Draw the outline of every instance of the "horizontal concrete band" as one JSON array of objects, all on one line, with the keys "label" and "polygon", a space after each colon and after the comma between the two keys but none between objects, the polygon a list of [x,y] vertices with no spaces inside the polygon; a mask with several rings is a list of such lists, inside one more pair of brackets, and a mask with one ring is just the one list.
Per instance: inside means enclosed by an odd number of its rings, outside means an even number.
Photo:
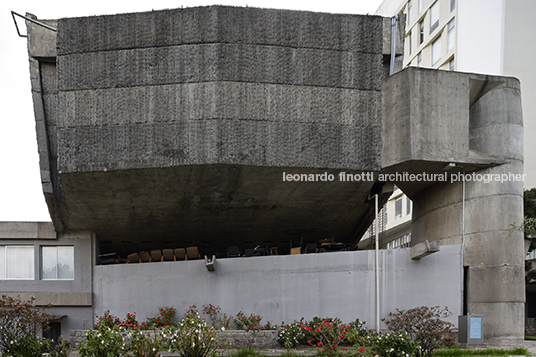
[{"label": "horizontal concrete band", "polygon": [[206,44],[144,48],[76,54],[58,56],[59,90],[91,89],[148,85],[213,81],[236,81],[337,87],[376,90],[381,89],[383,75],[382,54],[369,54],[350,51],[339,51],[270,46],[217,43],[219,44]]},{"label": "horizontal concrete band", "polygon": [[[337,88],[230,82],[204,82],[153,86],[60,92],[59,99],[61,106],[58,125],[62,127],[73,127],[138,123],[175,122],[189,120],[224,118],[278,122],[311,123],[338,125],[379,125],[381,116],[381,93],[377,91],[369,91]],[[56,98],[45,94],[44,99],[47,104]],[[57,109],[51,104],[50,112],[54,117]]]},{"label": "horizontal concrete band", "polygon": [[58,54],[132,48],[200,43],[221,42],[276,45],[306,48],[321,48],[337,50],[350,50],[373,53],[382,53],[382,18],[378,16],[348,15],[264,9],[213,6],[126,14],[60,19],[58,26]]},{"label": "horizontal concrete band", "polygon": [[380,126],[348,126],[305,123],[289,123],[257,121],[211,119],[168,123],[144,124],[134,124],[94,127],[66,128],[58,130],[58,141],[62,143],[59,149],[59,172],[64,173],[71,172],[155,168],[184,165],[221,164],[251,165],[258,166],[336,168],[369,171],[380,171]]},{"label": "horizontal concrete band", "polygon": [[56,233],[51,222],[0,222],[0,239],[57,239]]},{"label": "horizontal concrete band", "polygon": [[21,300],[28,300],[32,297],[35,297],[35,305],[40,306],[51,304],[55,307],[66,306],[92,306],[92,292],[7,292],[1,294],[16,298],[20,297]]}]

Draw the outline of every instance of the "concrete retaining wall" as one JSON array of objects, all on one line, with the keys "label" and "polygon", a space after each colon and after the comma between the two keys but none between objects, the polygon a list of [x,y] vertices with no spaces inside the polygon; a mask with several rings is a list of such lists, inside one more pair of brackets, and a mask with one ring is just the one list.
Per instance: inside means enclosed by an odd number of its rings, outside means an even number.
[{"label": "concrete retaining wall", "polygon": [[[230,330],[226,331],[217,331],[217,339],[221,339],[225,348],[235,348],[252,347],[260,349],[269,349],[282,348],[277,341],[277,338],[279,331],[275,330],[259,331],[255,333],[237,330]],[[86,343],[86,330],[71,330],[70,335],[70,349],[77,349],[78,343]]]}]

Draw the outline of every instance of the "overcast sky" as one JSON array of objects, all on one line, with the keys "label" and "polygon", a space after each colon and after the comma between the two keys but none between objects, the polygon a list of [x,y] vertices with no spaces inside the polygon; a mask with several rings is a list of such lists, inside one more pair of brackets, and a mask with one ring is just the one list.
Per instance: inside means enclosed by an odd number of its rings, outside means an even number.
[{"label": "overcast sky", "polygon": [[[219,0],[213,1],[176,1],[162,0],[140,1],[112,1],[108,0],[72,1],[19,0],[15,1],[7,0],[0,3],[0,221],[50,221],[50,217],[46,206],[41,188],[34,117],[31,95],[26,43],[26,39],[18,36],[11,14],[12,10],[20,14],[31,13],[42,19],[56,19],[64,17],[70,17],[156,10],[160,9],[197,6],[214,4],[317,11],[334,13],[373,14],[382,0],[367,0],[295,1],[291,0],[279,1],[236,0],[232,1]],[[24,21],[19,18],[19,28],[25,33]]]}]

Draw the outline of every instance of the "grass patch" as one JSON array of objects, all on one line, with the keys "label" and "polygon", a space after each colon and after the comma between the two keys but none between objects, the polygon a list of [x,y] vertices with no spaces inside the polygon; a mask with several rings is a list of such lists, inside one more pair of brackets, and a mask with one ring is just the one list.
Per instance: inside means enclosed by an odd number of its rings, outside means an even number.
[{"label": "grass patch", "polygon": [[433,354],[434,357],[449,357],[482,356],[508,356],[515,355],[517,356],[522,355],[527,356],[531,356],[531,355],[526,348],[520,348],[522,347],[507,349],[488,348],[482,349],[465,349],[454,347],[449,349],[439,349],[435,352]]},{"label": "grass patch", "polygon": [[308,357],[301,354],[299,354],[294,352],[290,350],[291,351],[286,351],[281,354],[281,357]]},{"label": "grass patch", "polygon": [[253,348],[242,348],[237,351],[233,353],[230,354],[229,357],[268,357],[257,350]]}]

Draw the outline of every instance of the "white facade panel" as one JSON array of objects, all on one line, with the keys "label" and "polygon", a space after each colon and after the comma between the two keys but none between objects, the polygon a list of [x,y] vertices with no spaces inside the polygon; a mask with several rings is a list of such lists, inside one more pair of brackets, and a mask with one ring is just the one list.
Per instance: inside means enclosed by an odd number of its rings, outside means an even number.
[{"label": "white facade panel", "polygon": [[504,8],[504,0],[472,0],[470,1],[458,1],[457,24],[458,28],[457,45],[457,71],[497,75],[502,75],[503,50]]}]

